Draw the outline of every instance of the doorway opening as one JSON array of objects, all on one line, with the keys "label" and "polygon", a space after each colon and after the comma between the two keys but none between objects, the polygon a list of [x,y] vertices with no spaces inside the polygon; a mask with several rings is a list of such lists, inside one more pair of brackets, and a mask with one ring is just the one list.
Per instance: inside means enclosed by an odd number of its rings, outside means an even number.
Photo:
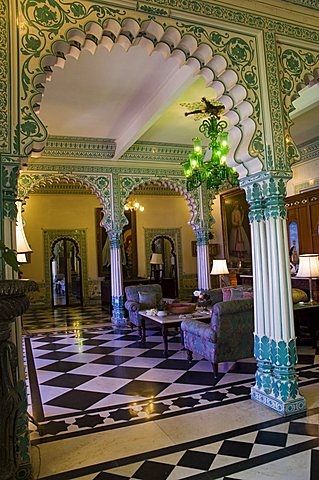
[{"label": "doorway opening", "polygon": [[79,253],[79,248],[76,242],[72,239],[65,237],[60,237],[51,245],[51,257],[50,261],[51,273],[51,287],[53,307],[66,306],[83,306],[82,272],[81,265],[81,259]]}]

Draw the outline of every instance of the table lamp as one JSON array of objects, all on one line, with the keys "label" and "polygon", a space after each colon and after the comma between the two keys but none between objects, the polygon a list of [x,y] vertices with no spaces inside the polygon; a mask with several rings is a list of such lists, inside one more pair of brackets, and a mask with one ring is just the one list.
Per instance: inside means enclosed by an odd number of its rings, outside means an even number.
[{"label": "table lamp", "polygon": [[301,277],[309,279],[309,285],[310,295],[309,304],[314,302],[313,298],[312,285],[312,278],[316,278],[319,277],[319,261],[318,254],[303,254],[299,256],[299,268],[296,277]]},{"label": "table lamp", "polygon": [[211,275],[219,275],[219,278],[220,288],[222,288],[222,282],[221,275],[225,274],[229,274],[229,272],[226,261],[225,259],[214,259],[211,271]]},{"label": "table lamp", "polygon": [[[163,258],[162,254],[156,253],[152,253],[151,260],[150,259],[151,268],[151,272],[150,279],[154,278],[154,279],[158,281],[160,279],[161,275],[161,271],[160,266],[163,265]],[[157,266],[159,266],[159,270],[157,270]]]}]

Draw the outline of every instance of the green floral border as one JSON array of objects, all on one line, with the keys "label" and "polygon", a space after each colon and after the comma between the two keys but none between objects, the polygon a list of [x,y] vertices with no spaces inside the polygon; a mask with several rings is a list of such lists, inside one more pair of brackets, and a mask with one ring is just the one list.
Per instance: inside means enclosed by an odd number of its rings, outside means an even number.
[{"label": "green floral border", "polygon": [[[280,67],[280,81],[282,86],[281,93],[282,102],[284,106],[283,112],[288,133],[293,122],[290,118],[289,114],[294,110],[293,100],[299,96],[298,91],[303,87],[307,86],[315,76],[315,70],[319,68],[319,47],[315,50],[307,49],[299,47],[295,48],[290,45],[282,43],[278,45],[278,55]],[[290,164],[298,162],[300,154],[291,139],[289,133],[286,137],[286,143],[287,157]]]},{"label": "green floral border", "polygon": [[61,237],[66,237],[75,241],[79,247],[79,253],[81,260],[82,289],[83,297],[83,305],[89,305],[88,286],[87,259],[86,229],[68,230],[53,230],[45,229],[43,232],[44,256],[45,280],[46,300],[48,304],[52,302],[51,280],[50,275],[50,257],[51,259],[50,250],[51,246],[54,241]]},{"label": "green floral border", "polygon": [[[21,53],[23,57],[21,75],[22,94],[21,123],[21,147],[27,154],[32,147],[33,142],[43,144],[47,137],[46,129],[32,109],[33,100],[41,91],[35,80],[37,74],[45,73],[45,69],[40,66],[43,58],[49,55],[64,55],[54,51],[54,46],[57,40],[67,43],[67,34],[70,26],[83,31],[85,27],[84,22],[92,21],[102,25],[107,18],[113,18],[121,22],[127,11],[91,3],[87,6],[79,2],[72,2],[51,0],[49,4],[43,0],[36,2],[32,0],[21,0],[22,12],[26,20],[26,26],[21,37]],[[255,105],[251,116],[257,125],[252,144],[252,154],[262,156],[263,146],[258,85],[257,65],[255,57],[256,47],[253,36],[245,34],[231,34],[225,30],[221,29],[222,35],[210,28],[197,27],[191,31],[194,26],[179,23],[172,19],[162,22],[163,29],[173,26],[179,30],[183,36],[186,33],[193,35],[196,39],[210,44],[216,52],[226,57],[229,68],[233,68],[232,63],[239,77],[239,83],[244,85],[248,92],[248,101]],[[140,23],[150,17],[143,13],[144,18],[135,18]],[[155,19],[160,23],[160,19]]]},{"label": "green floral border", "polygon": [[282,0],[289,3],[312,9],[319,11],[319,0]]},{"label": "green floral border", "polygon": [[4,152],[10,150],[9,134],[9,130],[11,126],[11,121],[8,100],[10,93],[10,80],[9,63],[10,59],[9,36],[9,21],[8,2],[5,0],[0,0],[0,78],[0,149]]}]

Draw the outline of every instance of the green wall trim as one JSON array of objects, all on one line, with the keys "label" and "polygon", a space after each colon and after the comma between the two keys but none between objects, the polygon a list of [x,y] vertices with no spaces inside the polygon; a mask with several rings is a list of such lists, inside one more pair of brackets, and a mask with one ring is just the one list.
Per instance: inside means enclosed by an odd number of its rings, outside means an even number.
[{"label": "green wall trim", "polygon": [[300,39],[315,43],[319,42],[319,29],[310,28],[301,26],[298,22],[279,20],[268,15],[248,12],[243,10],[237,9],[233,6],[223,6],[212,3],[208,1],[199,0],[195,1],[191,0],[159,0],[147,2],[150,6],[157,5],[174,9],[170,13],[170,15],[180,19],[180,12],[187,12],[199,17],[202,16],[208,17],[211,19],[220,20],[230,24],[246,26],[252,28],[257,28],[261,30],[270,30],[277,34],[289,37],[293,39]]},{"label": "green wall trim", "polygon": [[313,9],[317,11],[319,11],[319,0],[282,0],[289,3],[304,7]]},{"label": "green wall trim", "polygon": [[300,159],[293,162],[293,166],[294,165],[298,163],[298,165],[303,162],[316,159],[317,158],[319,158],[319,136],[317,136],[317,137],[313,139],[298,145],[298,146],[300,153]]},{"label": "green wall trim", "polygon": [[83,305],[89,305],[88,288],[87,256],[86,235],[86,229],[68,230],[53,230],[43,230],[44,260],[45,287],[47,306],[52,306],[51,276],[50,269],[51,247],[54,241],[59,238],[66,237],[75,241],[79,248],[79,255],[81,259],[82,290],[83,298]]},{"label": "green wall trim", "polygon": [[42,157],[45,158],[54,158],[58,157],[75,158],[81,159],[86,158],[91,158],[104,160],[104,159],[113,157],[115,152],[116,147],[115,140],[103,138],[79,137],[55,136],[50,135],[48,138]]},{"label": "green wall trim", "polygon": [[9,12],[8,8],[9,4],[8,0],[0,0],[0,57],[1,61],[0,76],[0,96],[1,100],[0,105],[0,151],[5,152],[10,152],[9,130],[11,126],[11,118],[10,114],[9,101],[11,89],[10,68],[10,59],[9,30],[10,26],[9,19]]}]

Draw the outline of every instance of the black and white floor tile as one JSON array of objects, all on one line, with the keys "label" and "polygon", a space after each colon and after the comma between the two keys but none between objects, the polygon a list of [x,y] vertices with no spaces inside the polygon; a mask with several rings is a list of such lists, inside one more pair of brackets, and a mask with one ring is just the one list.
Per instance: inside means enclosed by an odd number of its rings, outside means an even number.
[{"label": "black and white floor tile", "polygon": [[110,315],[105,312],[100,306],[92,306],[84,307],[78,306],[73,308],[62,307],[51,309],[47,309],[39,307],[31,307],[23,316],[23,327],[26,332],[39,331],[51,331],[57,329],[70,330],[79,328],[83,328],[83,326],[93,326],[110,322]]},{"label": "black and white floor tile", "polygon": [[[297,480],[306,479],[314,480],[318,478],[319,470],[319,464],[318,407],[301,418],[290,419],[282,418],[219,435],[213,436],[176,446],[167,448],[145,455],[124,459],[120,462],[108,462],[108,467],[99,472],[84,476],[80,474],[94,469],[88,468],[70,473],[82,480],[172,480],[184,478],[198,480],[218,479],[231,480],[254,480],[274,478]],[[57,480],[57,476],[49,476],[46,480]],[[61,480],[68,478],[74,478],[61,474]],[[273,467],[276,475],[270,474]],[[287,470],[288,463],[292,467]]]},{"label": "black and white floor tile", "polygon": [[[29,318],[28,334],[25,338],[25,347],[31,415],[38,426],[31,425],[33,447],[39,450],[42,464],[38,478],[60,480],[77,478],[85,480],[121,479],[174,480],[185,478],[211,479],[220,478],[236,480],[286,478],[283,473],[289,462],[300,462],[305,467],[304,476],[289,476],[290,480],[299,479],[312,480],[319,478],[319,398],[311,404],[314,408],[300,418],[283,418],[249,400],[251,387],[254,382],[255,363],[253,359],[245,359],[236,363],[221,364],[218,379],[214,382],[210,363],[197,357],[189,364],[180,343],[179,336],[173,329],[169,338],[169,357],[164,358],[161,331],[156,328],[148,328],[146,344],[141,343],[135,331],[114,329],[101,309],[92,306],[92,309],[77,309],[60,312],[58,324],[53,315],[45,320],[49,331],[36,331],[39,318]],[[84,461],[84,467],[50,465],[50,448],[65,445],[76,444],[106,435],[131,436],[129,428],[148,429],[147,425],[167,425],[176,422],[176,426],[189,421],[192,440],[186,443],[182,440],[147,452],[136,444],[132,455],[117,455],[115,459],[105,452],[105,457]],[[299,350],[298,373],[301,387],[311,392],[311,399],[316,398],[314,392],[319,390],[319,351],[303,345]],[[225,417],[225,425],[221,433],[207,436],[192,423],[195,418],[206,418],[210,421],[221,412]],[[249,425],[249,409],[241,427],[234,429],[232,423],[227,421],[235,412],[247,409],[247,403],[258,412],[251,417],[258,421]],[[66,325],[66,318],[73,318],[74,324]]]}]

